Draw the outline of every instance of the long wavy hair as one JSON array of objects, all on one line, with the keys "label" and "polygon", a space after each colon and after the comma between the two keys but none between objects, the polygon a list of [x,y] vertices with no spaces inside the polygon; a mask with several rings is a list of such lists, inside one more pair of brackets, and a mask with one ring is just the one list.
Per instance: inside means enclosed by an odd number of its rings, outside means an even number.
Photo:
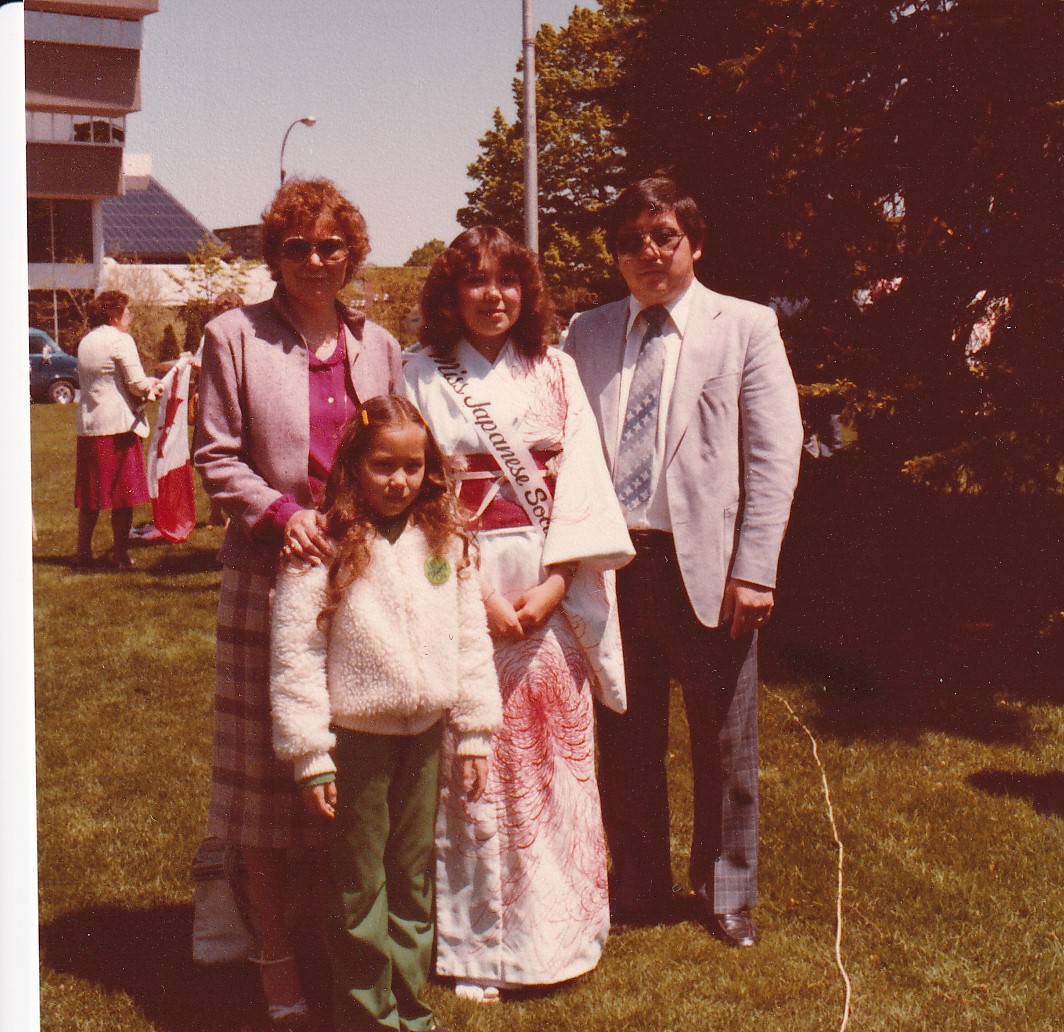
[{"label": "long wavy hair", "polygon": [[455,536],[462,541],[462,557],[456,572],[461,576],[472,561],[472,542],[459,511],[443,454],[417,408],[406,399],[398,396],[378,396],[363,403],[341,438],[325,488],[320,508],[327,520],[327,533],[335,541],[335,550],[328,574],[326,604],[318,615],[318,626],[324,630],[331,615],[336,611],[345,590],[364,573],[369,562],[371,541],[379,534],[377,527],[380,516],[364,501],[359,482],[362,464],[381,431],[416,426],[425,433],[425,474],[420,491],[407,511],[409,523],[421,529],[433,551],[443,553]]},{"label": "long wavy hair", "polygon": [[459,235],[438,257],[431,268],[423,287],[420,304],[423,321],[419,334],[420,341],[440,358],[451,358],[457,343],[465,333],[459,317],[457,291],[459,279],[487,265],[495,265],[501,271],[514,274],[519,278],[522,292],[520,315],[510,334],[520,352],[530,358],[544,354],[550,342],[554,319],[554,308],[535,253],[515,241],[501,229],[492,225],[473,227]]}]

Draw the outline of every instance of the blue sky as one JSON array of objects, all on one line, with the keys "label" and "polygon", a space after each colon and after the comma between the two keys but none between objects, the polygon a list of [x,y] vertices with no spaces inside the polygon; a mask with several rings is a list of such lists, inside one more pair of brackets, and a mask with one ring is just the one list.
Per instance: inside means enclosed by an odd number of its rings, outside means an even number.
[{"label": "blue sky", "polygon": [[[453,218],[472,185],[465,174],[496,107],[513,117],[511,86],[521,48],[522,0],[161,0],[159,12],[145,19],[142,58],[142,110],[128,117],[127,151],[152,154],[155,177],[210,228],[254,222],[278,185],[280,144],[286,128],[294,119],[314,114],[318,124],[293,128],[284,156],[288,175],[329,175],[362,210],[370,229],[372,263],[401,264],[418,245],[435,236],[448,241],[460,230]],[[576,3],[572,0],[534,0],[535,23],[565,24]],[[581,6],[598,8],[594,0],[583,0]]]}]

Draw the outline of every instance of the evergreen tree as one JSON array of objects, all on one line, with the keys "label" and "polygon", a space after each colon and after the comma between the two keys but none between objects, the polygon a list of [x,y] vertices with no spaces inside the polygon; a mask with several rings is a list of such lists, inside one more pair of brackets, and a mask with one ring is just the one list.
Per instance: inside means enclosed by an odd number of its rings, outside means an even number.
[{"label": "evergreen tree", "polygon": [[446,248],[445,242],[437,238],[433,238],[415,249],[410,256],[404,263],[405,268],[429,268],[435,260]]},{"label": "evergreen tree", "polygon": [[177,336],[172,323],[167,323],[163,331],[159,347],[159,361],[169,361],[176,360],[181,354],[178,343]]},{"label": "evergreen tree", "polygon": [[656,171],[672,173],[698,196],[710,225],[699,276],[715,288],[764,301],[776,293],[808,302],[790,339],[799,378],[847,385],[863,450],[925,482],[964,491],[1008,484],[1021,490],[1060,489],[1064,451],[1064,362],[1059,315],[1064,299],[1058,216],[1063,149],[1059,102],[1061,33],[1058,4],[1037,0],[1001,4],[986,0],[749,0],[743,3],[636,0],[622,80],[610,93],[633,178]]}]

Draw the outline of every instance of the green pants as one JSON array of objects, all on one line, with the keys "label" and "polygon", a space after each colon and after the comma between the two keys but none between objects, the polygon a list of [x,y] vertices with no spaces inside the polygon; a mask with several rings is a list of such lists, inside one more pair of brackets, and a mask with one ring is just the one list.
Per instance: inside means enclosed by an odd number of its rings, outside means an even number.
[{"label": "green pants", "polygon": [[337,815],[331,823],[330,854],[334,888],[328,940],[334,987],[335,1032],[387,1029],[405,1032],[427,1032],[435,1026],[431,1010],[418,999],[427,980],[434,935],[434,828],[437,800],[441,727],[439,723],[417,736],[386,736],[336,729]]}]

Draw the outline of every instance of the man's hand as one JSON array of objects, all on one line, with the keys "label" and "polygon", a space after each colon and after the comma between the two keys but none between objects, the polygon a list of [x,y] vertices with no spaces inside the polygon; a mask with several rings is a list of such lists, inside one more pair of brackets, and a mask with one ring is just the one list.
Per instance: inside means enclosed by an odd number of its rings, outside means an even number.
[{"label": "man's hand", "polygon": [[733,640],[742,635],[747,634],[762,627],[770,618],[774,603],[774,591],[770,588],[733,578],[729,578],[725,589],[721,617],[722,626],[731,620],[729,636]]},{"label": "man's hand", "polygon": [[294,559],[318,565],[328,559],[331,553],[331,546],[326,535],[326,521],[323,514],[311,509],[303,509],[295,512],[289,519],[285,529],[283,550],[282,554],[285,559]]},{"label": "man's hand", "polygon": [[457,756],[455,760],[459,763],[462,789],[469,801],[478,801],[486,790],[488,769],[488,758],[481,756]]},{"label": "man's hand", "polygon": [[301,793],[304,804],[312,814],[331,820],[335,817],[337,796],[336,782],[332,781],[303,788]]}]

